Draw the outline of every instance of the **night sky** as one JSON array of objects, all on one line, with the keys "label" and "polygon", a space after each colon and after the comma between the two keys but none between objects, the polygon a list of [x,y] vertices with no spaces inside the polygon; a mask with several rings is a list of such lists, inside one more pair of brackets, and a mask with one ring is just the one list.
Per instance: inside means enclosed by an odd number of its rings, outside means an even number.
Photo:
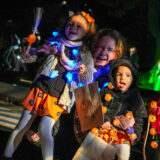
[{"label": "night sky", "polygon": [[144,62],[144,57],[142,61],[142,57],[146,56],[146,61],[150,60],[150,53],[146,53],[153,48],[152,46],[148,46],[148,42],[147,38],[150,36],[147,25],[147,8],[148,3],[144,0],[93,0],[68,0],[67,5],[62,5],[62,0],[36,0],[28,1],[16,0],[0,5],[0,14],[1,18],[0,25],[2,31],[5,24],[8,19],[12,19],[13,21],[15,32],[21,37],[27,36],[32,31],[32,27],[34,23],[34,11],[33,13],[35,7],[43,7],[44,10],[42,19],[38,29],[41,34],[41,36],[45,39],[51,36],[51,31],[56,29],[63,18],[68,12],[70,10],[74,11],[79,10],[83,10],[90,13],[96,20],[97,28],[98,29],[105,27],[109,27],[117,30],[123,34],[127,41],[130,47],[135,46],[139,54],[141,61],[141,66],[142,70],[146,69],[150,69],[152,62],[147,65]]}]

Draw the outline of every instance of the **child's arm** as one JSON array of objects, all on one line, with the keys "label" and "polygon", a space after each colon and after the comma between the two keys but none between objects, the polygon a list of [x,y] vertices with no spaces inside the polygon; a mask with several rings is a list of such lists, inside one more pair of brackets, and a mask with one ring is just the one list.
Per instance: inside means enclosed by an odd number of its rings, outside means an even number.
[{"label": "child's arm", "polygon": [[[106,106],[108,110],[106,114],[104,114],[104,121],[107,121],[112,122],[116,115],[118,115],[122,108],[122,106],[120,102],[118,100],[117,102],[117,97],[114,93],[110,91],[111,90],[107,88],[109,87],[105,87],[104,89],[103,87],[100,93],[103,106]],[[111,97],[115,97],[109,101],[109,102],[105,100],[105,97],[106,93],[111,95]]]},{"label": "child's arm", "polygon": [[[133,116],[131,119],[126,118],[124,115],[118,115],[120,116],[116,116],[115,119],[118,119],[120,122],[119,127],[120,127],[125,130],[130,127],[133,127],[135,123],[135,120]],[[137,137],[136,133],[131,133],[133,134],[129,135],[129,138],[132,144],[137,138]]]},{"label": "child's arm", "polygon": [[57,48],[57,44],[56,43],[53,45],[52,45],[49,43],[45,43],[41,46],[43,47],[37,50],[38,53],[41,52],[45,53],[46,55],[51,54],[52,54],[56,55],[58,52]]},{"label": "child's arm", "polygon": [[78,64],[73,60],[70,60],[66,55],[64,51],[65,51],[65,45],[62,43],[61,43],[59,51],[60,60],[62,64],[64,67],[65,68],[68,70],[75,70],[79,68]]},{"label": "child's arm", "polygon": [[138,106],[138,107],[135,112],[134,117],[135,119],[134,132],[137,136],[136,142],[137,141],[139,141],[141,137],[142,131],[144,130],[143,126],[144,128],[144,119],[147,118],[147,112],[142,99],[140,96],[139,102],[141,103],[137,104]]}]

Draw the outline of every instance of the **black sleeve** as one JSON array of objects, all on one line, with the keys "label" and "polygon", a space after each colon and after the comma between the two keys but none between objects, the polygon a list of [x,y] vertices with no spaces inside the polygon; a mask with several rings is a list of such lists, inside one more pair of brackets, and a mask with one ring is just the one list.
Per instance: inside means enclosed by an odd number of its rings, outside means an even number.
[{"label": "black sleeve", "polygon": [[[109,109],[108,110],[106,114],[104,114],[104,122],[108,121],[112,122],[115,116],[118,115],[119,111],[120,112],[122,108],[122,103],[120,103],[120,102],[116,95],[107,88],[103,88],[101,92],[101,97],[103,106],[105,106]],[[110,93],[114,98],[109,102],[105,101],[104,98],[106,93]]]},{"label": "black sleeve", "polygon": [[144,120],[147,119],[148,115],[147,117],[147,111],[144,105],[142,98],[140,97],[139,101],[140,100],[138,104],[137,105],[139,106],[137,110],[135,111],[134,116],[135,120],[134,131],[135,132],[137,136],[137,140],[135,141],[139,141],[140,140],[143,129],[144,124]]}]

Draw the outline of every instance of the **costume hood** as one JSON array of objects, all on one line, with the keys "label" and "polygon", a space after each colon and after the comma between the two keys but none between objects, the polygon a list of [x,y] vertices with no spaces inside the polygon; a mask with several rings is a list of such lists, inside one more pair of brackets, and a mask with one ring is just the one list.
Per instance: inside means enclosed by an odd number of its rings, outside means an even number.
[{"label": "costume hood", "polygon": [[131,85],[130,88],[132,87],[137,88],[138,84],[138,65],[131,61],[132,60],[127,57],[122,57],[116,60],[112,60],[109,62],[110,68],[109,74],[109,78],[113,85],[116,90],[117,88],[115,84],[115,73],[118,66],[128,66],[126,67],[130,68],[131,71],[133,76],[133,80]]}]

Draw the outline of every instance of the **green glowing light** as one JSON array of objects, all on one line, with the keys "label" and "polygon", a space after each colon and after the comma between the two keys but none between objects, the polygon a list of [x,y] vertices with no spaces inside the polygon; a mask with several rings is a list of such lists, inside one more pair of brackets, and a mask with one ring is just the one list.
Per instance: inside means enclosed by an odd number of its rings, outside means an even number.
[{"label": "green glowing light", "polygon": [[140,83],[139,87],[142,88],[156,91],[160,91],[160,58],[150,71],[146,73],[140,74]]}]

